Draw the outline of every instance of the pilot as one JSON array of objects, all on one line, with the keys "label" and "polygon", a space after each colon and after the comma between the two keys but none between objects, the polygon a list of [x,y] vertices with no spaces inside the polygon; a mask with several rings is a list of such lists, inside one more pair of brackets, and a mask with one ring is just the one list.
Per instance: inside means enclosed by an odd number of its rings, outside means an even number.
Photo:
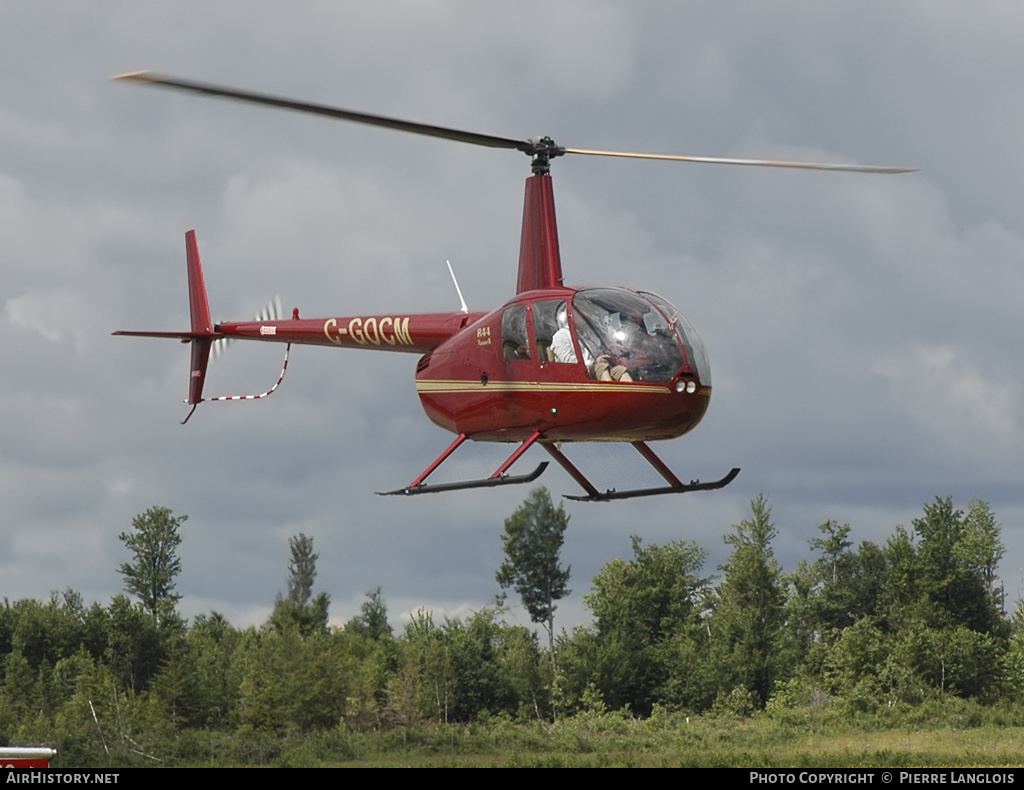
[{"label": "pilot", "polygon": [[594,369],[594,375],[598,380],[605,381],[630,382],[634,381],[626,366],[622,364],[617,364],[611,355],[604,354],[599,356],[595,362]]},{"label": "pilot", "polygon": [[[610,353],[601,354],[595,359],[585,343],[580,343],[584,362],[592,378],[603,381],[633,382],[632,378],[625,363],[628,362],[628,350],[624,341],[613,337],[611,341]],[[557,314],[558,329],[552,337],[551,349],[556,361],[566,363],[577,363],[577,358],[568,324],[566,309],[560,309]]]}]

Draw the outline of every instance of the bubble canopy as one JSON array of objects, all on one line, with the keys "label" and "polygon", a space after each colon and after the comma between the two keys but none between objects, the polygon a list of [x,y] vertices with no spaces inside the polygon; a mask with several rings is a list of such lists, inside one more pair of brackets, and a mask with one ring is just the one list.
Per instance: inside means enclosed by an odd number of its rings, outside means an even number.
[{"label": "bubble canopy", "polygon": [[592,377],[637,382],[666,382],[681,374],[696,375],[701,385],[711,386],[710,368],[704,346],[692,324],[671,304],[656,294],[609,288],[579,290],[574,296],[572,302],[573,325],[584,361]]}]

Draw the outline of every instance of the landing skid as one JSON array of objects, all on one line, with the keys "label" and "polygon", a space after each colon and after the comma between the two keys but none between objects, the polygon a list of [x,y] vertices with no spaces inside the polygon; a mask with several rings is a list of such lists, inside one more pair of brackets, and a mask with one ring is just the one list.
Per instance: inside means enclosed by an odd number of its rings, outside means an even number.
[{"label": "landing skid", "polygon": [[684,485],[655,453],[643,441],[633,441],[632,444],[669,484],[669,486],[621,491],[609,490],[603,493],[598,491],[595,487],[555,445],[543,444],[544,449],[588,492],[586,496],[562,495],[566,498],[577,501],[608,501],[638,497],[706,490],[715,490],[728,485],[740,472],[740,468],[734,468],[724,477],[717,481],[705,483],[694,481]]},{"label": "landing skid", "polygon": [[[611,490],[601,493],[568,459],[556,445],[545,442],[541,445],[587,492],[586,496],[562,495],[569,499],[577,501],[608,501],[647,496],[717,489],[722,488],[732,482],[740,472],[740,468],[734,468],[720,480],[703,483],[696,480],[684,485],[643,441],[633,441],[632,444],[669,484],[668,486],[620,491]],[[425,484],[426,479],[468,438],[468,434],[460,434],[446,450],[417,478],[408,486],[388,492],[376,492],[380,495],[401,495],[408,496],[427,493],[492,487],[533,482],[545,471],[549,463],[544,461],[530,474],[509,477],[506,472],[524,452],[542,437],[539,429],[523,442],[489,478],[430,485]]]},{"label": "landing skid", "polygon": [[490,487],[526,483],[536,480],[545,470],[550,463],[545,461],[539,464],[537,468],[529,474],[517,476],[503,476],[496,478],[488,478],[466,481],[429,485],[421,484],[415,487],[408,487],[387,492],[376,492],[381,495],[412,495],[448,491]]},{"label": "landing skid", "polygon": [[381,495],[414,495],[418,494],[518,484],[531,482],[537,479],[547,468],[549,462],[543,462],[529,475],[512,476],[506,475],[507,471],[518,458],[541,437],[540,431],[535,431],[528,439],[523,442],[489,478],[431,485],[425,485],[426,478],[435,470],[468,438],[468,434],[460,434],[452,444],[415,480],[407,487],[387,492],[376,492]]},{"label": "landing skid", "polygon": [[726,476],[717,481],[702,483],[698,481],[693,481],[687,485],[661,487],[620,491],[610,490],[602,494],[584,496],[574,495],[562,495],[568,499],[578,501],[608,501],[638,497],[706,490],[713,490],[722,488],[729,484],[740,472],[740,468],[733,468]]}]

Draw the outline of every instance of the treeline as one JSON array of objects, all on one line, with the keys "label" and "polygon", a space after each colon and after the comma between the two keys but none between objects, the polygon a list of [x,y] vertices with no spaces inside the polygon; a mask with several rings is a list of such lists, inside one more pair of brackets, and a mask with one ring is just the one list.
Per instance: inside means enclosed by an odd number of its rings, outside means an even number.
[{"label": "treeline", "polygon": [[[674,714],[746,716],[767,708],[768,715],[826,709],[859,716],[934,701],[962,699],[1015,712],[1024,700],[1024,631],[1018,618],[1006,614],[996,569],[1003,552],[998,522],[985,502],[972,502],[964,513],[948,499],[936,499],[908,529],[897,527],[884,545],[852,542],[849,526],[827,521],[794,571],[785,574],[772,552],[776,531],[766,499],[758,497],[749,515],[724,536],[731,552],[725,565],[709,570],[706,549],[688,541],[649,546],[634,537],[631,557],[612,560],[596,575],[584,599],[594,618],[592,624],[557,634],[543,647],[531,630],[505,623],[501,607],[485,608],[465,618],[439,618],[421,610],[394,634],[380,588],[370,592],[356,615],[339,629],[328,625],[329,598],[314,592],[316,559],[311,537],[293,537],[287,587],[264,626],[237,629],[215,612],[186,624],[175,611],[176,532],[183,519],[157,507],[135,519],[134,532],[121,535],[135,560],[120,569],[136,602],[119,595],[107,606],[87,605],[74,590],[53,594],[49,601],[23,600],[0,606],[0,743],[55,746],[63,766],[196,763],[263,763],[290,737],[320,738],[343,760],[356,734],[391,733],[398,737],[496,718],[549,723],[616,710],[637,720]],[[554,598],[549,591],[543,615],[553,634]],[[553,513],[545,491],[528,501]],[[556,581],[564,593],[568,576],[555,559]],[[512,568],[503,566],[507,583],[513,585]],[[515,587],[526,598],[529,582]]]}]

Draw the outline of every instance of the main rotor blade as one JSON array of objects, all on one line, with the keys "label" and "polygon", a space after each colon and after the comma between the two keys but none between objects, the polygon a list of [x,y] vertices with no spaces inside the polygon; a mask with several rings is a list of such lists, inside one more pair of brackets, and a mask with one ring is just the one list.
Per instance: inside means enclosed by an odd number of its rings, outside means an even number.
[{"label": "main rotor blade", "polygon": [[358,112],[312,103],[298,101],[203,83],[183,80],[146,71],[118,74],[112,79],[133,81],[258,104],[302,112],[423,135],[453,140],[487,147],[519,150],[528,153],[532,151],[529,142],[425,124]]},{"label": "main rotor blade", "polygon": [[721,164],[823,170],[860,172],[882,174],[893,174],[909,172],[916,172],[916,168],[904,168],[841,164],[813,163],[770,160],[760,160],[654,154],[565,148],[564,153],[600,156],[674,161]]},{"label": "main rotor blade", "polygon": [[914,172],[913,168],[878,167],[874,166],[739,159],[562,148],[548,138],[533,140],[519,140],[409,121],[294,100],[160,75],[148,70],[116,75],[114,79],[131,81],[296,111],[493,148],[513,149],[546,160],[566,153],[627,158],[787,168],[862,172],[888,174]]}]

